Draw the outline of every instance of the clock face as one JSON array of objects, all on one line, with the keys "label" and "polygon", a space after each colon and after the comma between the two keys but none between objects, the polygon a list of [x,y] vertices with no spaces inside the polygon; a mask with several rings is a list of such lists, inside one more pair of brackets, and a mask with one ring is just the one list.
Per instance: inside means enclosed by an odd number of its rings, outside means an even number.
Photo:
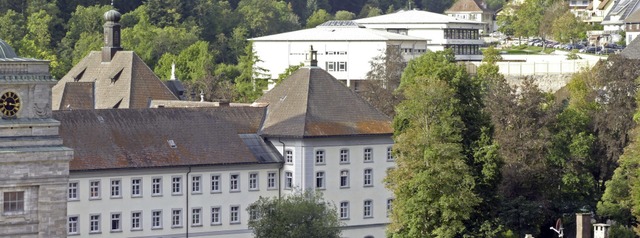
[{"label": "clock face", "polygon": [[11,118],[15,117],[17,113],[20,109],[21,102],[19,96],[14,92],[8,91],[10,92],[6,92],[0,96],[0,113],[1,111],[3,117]]}]

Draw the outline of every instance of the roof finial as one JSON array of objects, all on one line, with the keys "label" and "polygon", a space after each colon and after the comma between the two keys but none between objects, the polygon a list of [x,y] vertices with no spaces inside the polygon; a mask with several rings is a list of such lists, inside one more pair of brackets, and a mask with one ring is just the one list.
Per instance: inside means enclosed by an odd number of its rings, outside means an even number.
[{"label": "roof finial", "polygon": [[171,76],[170,80],[176,80],[175,73],[175,60],[172,64]]},{"label": "roof finial", "polygon": [[305,61],[305,66],[312,67],[317,67],[317,51],[314,50],[312,45],[310,45],[309,52]]}]

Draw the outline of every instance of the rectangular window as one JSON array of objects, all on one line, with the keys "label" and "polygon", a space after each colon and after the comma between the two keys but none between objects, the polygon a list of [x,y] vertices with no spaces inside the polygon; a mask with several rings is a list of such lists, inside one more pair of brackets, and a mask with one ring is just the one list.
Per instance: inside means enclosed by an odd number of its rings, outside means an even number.
[{"label": "rectangular window", "polygon": [[79,199],[78,194],[78,187],[79,183],[77,182],[69,182],[68,185],[68,200],[77,200]]},{"label": "rectangular window", "polygon": [[240,223],[240,207],[238,206],[231,206],[230,209],[230,223],[232,224],[236,223],[234,224]]},{"label": "rectangular window", "polygon": [[78,216],[69,216],[67,225],[68,229],[67,230],[69,235],[79,234],[78,223]]},{"label": "rectangular window", "polygon": [[151,221],[152,229],[162,229],[162,211],[160,210],[155,210],[157,211],[152,211],[152,216]]},{"label": "rectangular window", "polygon": [[90,181],[90,199],[100,199],[100,181]]},{"label": "rectangular window", "polygon": [[259,189],[258,184],[258,173],[250,173],[249,176],[249,190],[257,190]]},{"label": "rectangular window", "polygon": [[191,222],[192,226],[200,226],[202,225],[202,221],[201,217],[202,213],[202,209],[200,208],[193,208],[192,211],[192,218]]},{"label": "rectangular window", "polygon": [[386,210],[386,214],[387,218],[391,213],[392,211],[392,207],[393,199],[387,199]]},{"label": "rectangular window", "polygon": [[182,227],[182,210],[180,209],[172,209],[172,220],[171,218],[172,223],[171,224],[172,228],[181,227]]},{"label": "rectangular window", "polygon": [[141,230],[142,228],[141,226],[142,212],[138,211],[133,211],[131,217],[131,230]]},{"label": "rectangular window", "polygon": [[318,171],[320,172],[316,172],[316,188],[319,189],[324,189],[325,187],[325,173],[322,171]]},{"label": "rectangular window", "polygon": [[293,185],[293,177],[292,172],[287,172],[289,171],[285,172],[285,189],[292,189]]},{"label": "rectangular window", "polygon": [[363,217],[365,218],[369,218],[373,217],[373,211],[372,200],[366,200],[364,201],[363,212]]},{"label": "rectangular window", "polygon": [[340,205],[340,219],[348,219],[349,217],[349,202],[341,202]]},{"label": "rectangular window", "polygon": [[392,149],[391,145],[390,147],[387,147],[387,161],[394,161],[392,150]]},{"label": "rectangular window", "polygon": [[192,193],[202,193],[201,184],[201,176],[199,175],[195,175],[193,176],[192,177]]},{"label": "rectangular window", "polygon": [[212,207],[211,210],[211,224],[214,225],[219,225],[221,224],[220,215],[221,217],[221,212],[220,207]]},{"label": "rectangular window", "polygon": [[111,216],[111,232],[120,232],[121,230],[121,214],[119,213],[112,213]]},{"label": "rectangular window", "polygon": [[239,175],[237,174],[231,174],[230,177],[230,191],[238,191],[240,190],[239,185]]},{"label": "rectangular window", "polygon": [[347,62],[338,62],[338,71],[343,71],[341,72],[347,71]]},{"label": "rectangular window", "polygon": [[119,179],[112,179],[111,182],[111,198],[120,198],[121,196],[121,180]]},{"label": "rectangular window", "polygon": [[373,170],[371,169],[365,169],[364,171],[364,175],[363,182],[365,187],[368,186],[372,186],[373,184]]},{"label": "rectangular window", "polygon": [[181,195],[182,193],[181,185],[182,179],[181,181],[182,177],[180,176],[175,176],[173,177],[172,178],[172,194],[175,195]]},{"label": "rectangular window", "polygon": [[131,181],[131,196],[134,197],[141,197],[142,195],[142,190],[141,192],[142,186],[142,179],[140,178],[133,178]]},{"label": "rectangular window", "polygon": [[217,192],[221,192],[220,183],[220,175],[212,175],[211,178],[211,192],[213,193]]},{"label": "rectangular window", "polygon": [[90,215],[90,233],[99,233],[100,231],[100,215]]},{"label": "rectangular window", "polygon": [[349,187],[349,171],[347,170],[342,170],[340,173],[340,186],[341,188],[345,188]]},{"label": "rectangular window", "polygon": [[372,162],[373,160],[373,152],[372,148],[365,148],[364,151],[364,162]]},{"label": "rectangular window", "polygon": [[161,196],[162,194],[162,178],[152,178],[152,196]]},{"label": "rectangular window", "polygon": [[331,71],[336,71],[336,67],[335,63],[337,62],[326,62],[326,71],[333,72]]},{"label": "rectangular window", "polygon": [[288,164],[293,164],[293,151],[291,150],[285,150],[285,162]]},{"label": "rectangular window", "polygon": [[349,150],[347,149],[341,149],[340,152],[340,163],[349,163]]},{"label": "rectangular window", "polygon": [[318,164],[324,164],[325,162],[325,151],[323,150],[316,150],[315,155],[315,163]]},{"label": "rectangular window", "polygon": [[268,172],[267,181],[268,179],[268,189],[276,189],[277,187],[276,177],[277,177],[275,172]]},{"label": "rectangular window", "polygon": [[259,218],[259,215],[257,210],[255,209],[251,209],[249,210],[250,220],[255,220]]}]

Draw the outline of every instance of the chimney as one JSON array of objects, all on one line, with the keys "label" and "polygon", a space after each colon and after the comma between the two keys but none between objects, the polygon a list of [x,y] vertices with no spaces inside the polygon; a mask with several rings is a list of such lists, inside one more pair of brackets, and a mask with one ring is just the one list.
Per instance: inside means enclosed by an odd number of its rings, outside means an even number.
[{"label": "chimney", "polygon": [[576,213],[576,238],[591,238],[591,214],[589,213]]},{"label": "chimney", "polygon": [[117,11],[112,9],[104,13],[104,18],[106,22],[103,26],[104,30],[104,42],[105,44],[102,50],[102,62],[111,62],[116,52],[122,50],[120,45],[121,31],[121,25],[118,23],[121,18],[121,14]]},{"label": "chimney", "polygon": [[309,52],[305,61],[305,66],[310,67],[317,67],[317,51],[314,50],[312,45],[310,45]]}]

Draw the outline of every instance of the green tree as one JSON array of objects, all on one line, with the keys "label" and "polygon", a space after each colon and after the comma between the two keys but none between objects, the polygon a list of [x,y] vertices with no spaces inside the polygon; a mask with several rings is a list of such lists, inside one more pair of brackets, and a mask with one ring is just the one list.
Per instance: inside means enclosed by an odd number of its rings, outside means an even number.
[{"label": "green tree", "polygon": [[328,21],[332,19],[332,16],[323,9],[318,9],[320,10],[317,10],[307,19],[306,28],[312,28],[323,23]]},{"label": "green tree", "polygon": [[237,13],[245,19],[242,23],[250,32],[250,36],[254,37],[267,35],[294,30],[299,29],[300,27],[298,16],[290,9],[286,3],[282,1],[262,0],[241,0],[238,4]]},{"label": "green tree", "polygon": [[338,217],[335,206],[324,200],[321,193],[308,190],[304,192],[296,192],[292,194],[286,195],[282,198],[275,197],[271,198],[260,197],[259,200],[251,204],[247,209],[248,213],[252,214],[249,221],[249,228],[253,230],[254,235],[259,238],[267,237],[300,238],[336,238],[340,237],[341,232],[340,227],[342,225]]},{"label": "green tree", "polygon": [[58,78],[67,72],[61,72],[59,67],[58,58],[52,47],[52,40],[50,28],[50,23],[53,19],[50,15],[45,12],[44,9],[30,15],[27,20],[27,33],[18,45],[20,45],[19,54],[22,57],[50,60],[51,74]]},{"label": "green tree", "polygon": [[304,66],[304,63],[302,63],[298,65],[291,65],[282,73],[278,74],[278,79],[274,82],[276,85],[280,83],[280,82],[288,77],[300,68]]},{"label": "green tree", "polygon": [[395,92],[400,85],[402,73],[406,65],[399,46],[388,45],[384,53],[373,58],[370,62],[371,68],[367,75],[366,81],[362,82],[363,85],[357,93],[379,110],[392,118],[395,114],[395,107],[402,99],[401,94]]},{"label": "green tree", "polygon": [[571,43],[575,40],[580,38],[581,33],[585,30],[584,23],[578,19],[576,17],[573,13],[567,11],[554,21],[551,29],[555,40],[564,43]]},{"label": "green tree", "polygon": [[18,44],[20,41],[26,34],[25,20],[23,16],[13,10],[9,9],[4,14],[0,15],[0,38],[6,42],[14,48],[19,48]]},{"label": "green tree", "polygon": [[351,20],[355,18],[357,16],[353,13],[348,11],[340,10],[335,13],[335,20]]},{"label": "green tree", "polygon": [[193,44],[182,51],[177,56],[170,53],[167,53],[162,56],[154,70],[155,73],[163,79],[169,79],[171,75],[171,67],[174,62],[176,65],[176,75],[180,80],[187,81],[195,81],[202,80],[207,76],[212,74],[214,63],[215,54],[209,50],[209,44],[204,41],[198,41]]},{"label": "green tree", "polygon": [[262,90],[266,89],[268,81],[267,71],[265,69],[257,67],[256,63],[260,61],[260,60],[253,50],[253,44],[247,44],[244,54],[239,57],[238,64],[238,68],[241,74],[234,78],[235,91],[235,95],[234,101],[243,102],[252,102],[262,95]]}]

